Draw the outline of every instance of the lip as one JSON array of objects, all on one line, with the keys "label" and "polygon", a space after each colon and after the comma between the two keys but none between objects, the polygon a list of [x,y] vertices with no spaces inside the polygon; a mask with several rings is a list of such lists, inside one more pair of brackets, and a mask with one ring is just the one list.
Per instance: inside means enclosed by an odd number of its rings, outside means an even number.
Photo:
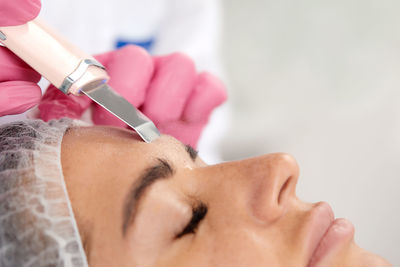
[{"label": "lip", "polygon": [[315,206],[311,212],[310,221],[308,228],[311,233],[310,234],[306,243],[307,247],[306,248],[306,255],[310,262],[319,244],[334,221],[334,214],[332,209],[328,203],[324,202],[318,202]]},{"label": "lip", "polygon": [[308,261],[308,267],[313,267],[320,266],[326,257],[339,246],[345,242],[349,237],[354,236],[354,227],[351,222],[345,219],[334,219],[334,214],[329,204],[325,202],[320,202],[312,209],[309,227],[311,234],[309,234],[307,255]]},{"label": "lip", "polygon": [[325,234],[322,238],[319,244],[315,250],[309,262],[309,267],[326,266],[326,263],[324,263],[324,259],[333,251],[342,245],[346,243],[354,234],[354,227],[352,223],[345,219],[341,218],[333,221],[331,225]]}]

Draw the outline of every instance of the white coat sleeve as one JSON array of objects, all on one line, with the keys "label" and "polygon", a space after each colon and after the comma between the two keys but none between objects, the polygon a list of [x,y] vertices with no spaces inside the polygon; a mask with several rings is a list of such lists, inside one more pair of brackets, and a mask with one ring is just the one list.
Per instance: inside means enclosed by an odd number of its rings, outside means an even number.
[{"label": "white coat sleeve", "polygon": [[223,75],[219,57],[219,45],[221,33],[221,13],[220,0],[168,0],[167,9],[161,22],[159,30],[155,37],[155,42],[152,51],[155,55],[166,54],[179,51],[189,55],[195,62],[199,71],[206,70],[220,77]]}]

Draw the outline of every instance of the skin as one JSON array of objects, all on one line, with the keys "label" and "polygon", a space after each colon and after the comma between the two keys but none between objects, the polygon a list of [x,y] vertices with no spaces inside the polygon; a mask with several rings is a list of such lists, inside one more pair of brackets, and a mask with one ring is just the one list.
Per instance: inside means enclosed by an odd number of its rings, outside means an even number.
[{"label": "skin", "polygon": [[[199,158],[192,160],[181,143],[171,137],[163,136],[151,144],[144,143],[129,130],[106,127],[73,128],[65,135],[62,145],[62,166],[74,212],[91,266],[233,266],[309,266],[311,256],[307,241],[314,228],[310,224],[312,213],[320,204],[311,204],[300,201],[295,194],[299,171],[296,161],[288,154],[271,154],[251,159],[208,166]],[[343,238],[316,266],[391,266],[383,259],[360,248],[354,242],[354,230],[347,221],[342,220],[346,227],[337,227]],[[175,170],[172,177],[159,180],[145,191],[136,211],[133,223],[127,227],[125,236],[122,231],[124,208],[128,192],[143,171],[157,163],[157,158],[166,159]],[[200,222],[196,231],[177,237],[191,219],[193,206],[200,201],[208,206],[207,214]]]}]

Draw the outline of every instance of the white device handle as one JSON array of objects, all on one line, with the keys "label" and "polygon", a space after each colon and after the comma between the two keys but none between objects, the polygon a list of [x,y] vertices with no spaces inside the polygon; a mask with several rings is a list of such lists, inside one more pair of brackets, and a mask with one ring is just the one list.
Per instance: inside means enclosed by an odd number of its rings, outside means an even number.
[{"label": "white device handle", "polygon": [[0,42],[4,45],[44,77],[55,86],[67,94],[71,93],[75,95],[80,95],[82,91],[87,91],[96,88],[100,85],[108,81],[109,77],[103,66],[91,56],[86,54],[70,43],[38,18],[23,25],[4,27],[0,27]]}]

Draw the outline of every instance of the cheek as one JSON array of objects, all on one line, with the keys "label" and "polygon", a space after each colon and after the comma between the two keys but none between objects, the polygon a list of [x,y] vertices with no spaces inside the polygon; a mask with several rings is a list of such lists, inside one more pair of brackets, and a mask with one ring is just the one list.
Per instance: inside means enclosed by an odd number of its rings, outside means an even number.
[{"label": "cheek", "polygon": [[163,256],[160,266],[298,266],[296,265],[282,265],[282,261],[277,258],[278,253],[273,249],[272,240],[271,243],[266,243],[264,238],[248,232],[236,229],[219,230],[218,233],[206,226],[202,226],[197,235],[192,238],[190,237],[183,240],[174,249],[170,250],[168,254]]},{"label": "cheek", "polygon": [[180,198],[178,194],[166,188],[162,185],[154,185],[140,205],[134,223],[127,232],[129,249],[133,254],[133,258],[138,259],[138,266],[151,265],[156,258],[164,251],[169,248],[174,240],[176,235],[184,228],[191,217],[192,212],[190,206]]}]

